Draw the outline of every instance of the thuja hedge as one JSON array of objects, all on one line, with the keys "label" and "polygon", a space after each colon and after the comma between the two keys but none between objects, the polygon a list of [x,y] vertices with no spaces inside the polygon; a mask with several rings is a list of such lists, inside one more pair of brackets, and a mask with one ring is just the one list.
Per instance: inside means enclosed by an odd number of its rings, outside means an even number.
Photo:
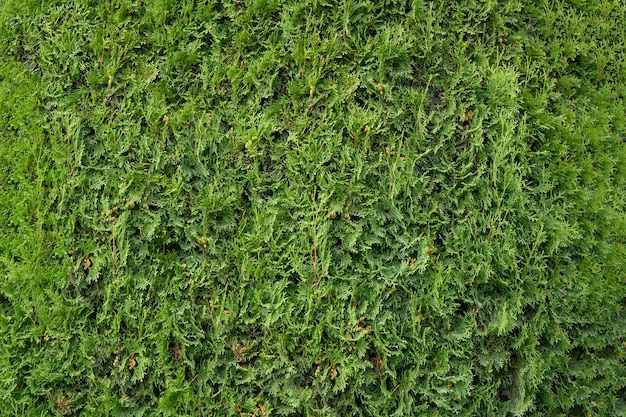
[{"label": "thuja hedge", "polygon": [[569,1],[281,1],[155,0],[59,1],[4,0],[0,12],[0,415],[328,416],[613,416],[626,415],[626,84],[626,8],[621,0]]}]

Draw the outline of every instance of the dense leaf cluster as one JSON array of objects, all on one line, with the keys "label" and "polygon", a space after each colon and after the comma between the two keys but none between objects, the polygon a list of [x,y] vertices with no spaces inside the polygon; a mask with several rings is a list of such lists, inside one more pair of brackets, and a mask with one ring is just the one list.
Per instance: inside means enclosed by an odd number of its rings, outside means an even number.
[{"label": "dense leaf cluster", "polygon": [[571,1],[284,1],[154,0],[60,1],[6,0],[0,9],[0,407],[6,415],[109,415],[364,416],[531,415],[614,416],[626,414],[626,52],[626,10],[621,0]]}]

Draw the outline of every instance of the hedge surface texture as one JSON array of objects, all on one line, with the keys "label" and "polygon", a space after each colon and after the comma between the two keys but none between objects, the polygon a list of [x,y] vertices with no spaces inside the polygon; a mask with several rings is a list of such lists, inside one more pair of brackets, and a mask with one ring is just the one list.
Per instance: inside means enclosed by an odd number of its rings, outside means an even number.
[{"label": "hedge surface texture", "polygon": [[0,414],[32,416],[530,416],[626,416],[626,7],[622,0],[517,1],[197,0],[4,0],[0,10]]}]

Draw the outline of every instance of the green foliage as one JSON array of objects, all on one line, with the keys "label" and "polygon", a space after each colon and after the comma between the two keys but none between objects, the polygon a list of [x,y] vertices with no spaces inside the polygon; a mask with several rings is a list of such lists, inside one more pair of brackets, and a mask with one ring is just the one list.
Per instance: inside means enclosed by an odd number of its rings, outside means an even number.
[{"label": "green foliage", "polygon": [[292,1],[138,0],[29,2],[6,0],[0,9],[0,409],[8,415],[250,415],[357,416],[537,415],[626,416],[626,103],[626,10],[618,0],[536,2],[386,1]]}]

